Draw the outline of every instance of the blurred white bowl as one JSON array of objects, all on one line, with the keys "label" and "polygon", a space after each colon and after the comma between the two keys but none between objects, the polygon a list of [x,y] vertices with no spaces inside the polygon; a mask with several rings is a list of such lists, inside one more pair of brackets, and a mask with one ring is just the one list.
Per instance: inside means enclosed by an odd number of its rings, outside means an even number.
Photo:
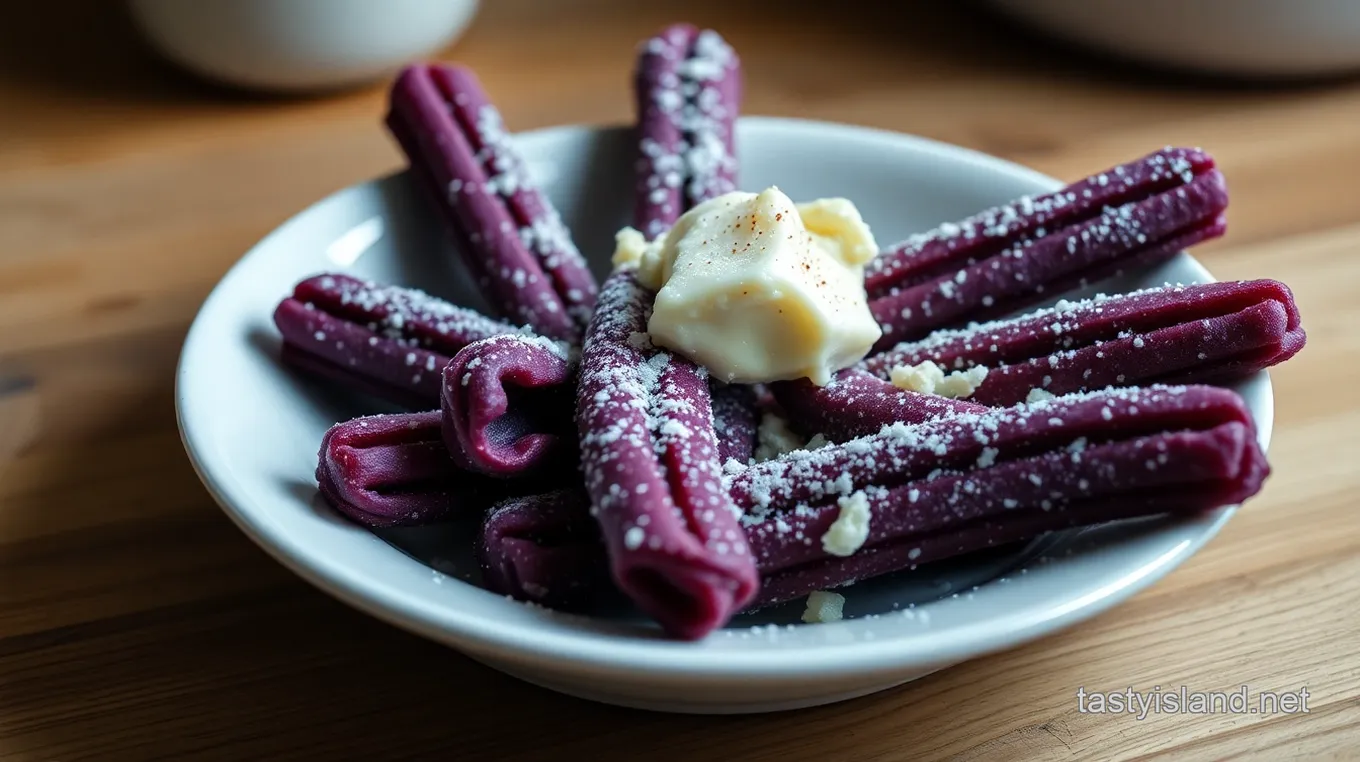
[{"label": "blurred white bowl", "polygon": [[1215,73],[1263,77],[1317,76],[1360,69],[1360,3],[1355,0],[990,0],[996,6],[1054,35],[1130,58],[1160,64]]},{"label": "blurred white bowl", "polygon": [[431,54],[451,43],[469,24],[480,3],[476,0],[160,0],[130,0],[131,12],[146,36],[167,58],[203,76],[247,88],[291,91],[322,90],[352,86],[382,78],[409,61]]}]

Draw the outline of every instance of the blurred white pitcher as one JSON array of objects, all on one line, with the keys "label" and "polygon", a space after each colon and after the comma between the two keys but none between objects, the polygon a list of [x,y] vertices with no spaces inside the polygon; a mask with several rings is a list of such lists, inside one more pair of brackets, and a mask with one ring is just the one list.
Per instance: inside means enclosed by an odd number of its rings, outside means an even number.
[{"label": "blurred white pitcher", "polygon": [[151,43],[171,60],[200,75],[242,87],[288,91],[325,90],[359,85],[388,75],[407,62],[435,53],[460,35],[475,15],[479,0],[130,0],[132,14]]}]

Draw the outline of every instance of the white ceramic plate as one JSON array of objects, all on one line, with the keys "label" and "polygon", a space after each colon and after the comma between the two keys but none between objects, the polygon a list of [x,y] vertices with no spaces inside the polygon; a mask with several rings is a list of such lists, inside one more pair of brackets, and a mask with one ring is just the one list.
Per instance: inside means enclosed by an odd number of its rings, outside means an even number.
[{"label": "white ceramic plate", "polygon": [[[439,225],[404,174],[345,189],[304,211],[264,239],[231,270],[208,298],[188,335],[178,371],[177,406],[184,444],[204,483],[235,523],[273,556],[313,584],[365,612],[456,648],[501,670],[558,691],[616,704],[684,712],[757,712],[828,703],[881,690],[956,663],[1045,635],[1099,613],[1159,579],[1212,537],[1232,511],[1194,519],[1150,520],[1063,534],[1015,555],[973,559],[868,582],[848,589],[847,621],[812,626],[799,624],[800,603],[747,616],[698,643],[667,641],[654,626],[629,612],[605,612],[593,617],[559,614],[515,602],[480,589],[470,551],[472,524],[373,533],[345,522],[317,500],[313,475],[320,438],[331,424],[374,409],[301,378],[279,365],[271,312],[297,281],[321,271],[338,270],[417,287],[475,306],[480,304],[441,237]],[[1022,195],[1056,188],[1057,181],[998,159],[918,138],[859,128],[789,120],[747,118],[738,128],[743,188],[777,185],[796,199],[845,195],[856,202],[882,242],[892,241]],[[627,131],[560,128],[517,136],[534,173],[571,227],[580,246],[603,272],[616,230],[629,221],[632,158]],[[1113,291],[1172,280],[1193,282],[1211,279],[1193,259],[1183,254],[1154,273],[1110,285]],[[1264,373],[1240,386],[1268,440],[1272,408],[1269,382]]]}]

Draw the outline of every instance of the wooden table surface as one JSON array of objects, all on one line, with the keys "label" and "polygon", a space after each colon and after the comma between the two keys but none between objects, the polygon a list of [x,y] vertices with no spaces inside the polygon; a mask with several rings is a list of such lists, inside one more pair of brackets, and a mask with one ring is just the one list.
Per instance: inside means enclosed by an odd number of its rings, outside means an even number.
[{"label": "wooden table surface", "polygon": [[[603,707],[531,687],[350,610],[292,577],[231,526],[196,480],[181,449],[172,415],[172,372],[187,325],[215,281],[254,242],[297,211],[334,190],[396,169],[402,161],[380,125],[384,88],[308,100],[254,97],[198,83],[147,54],[115,2],[71,0],[16,8],[0,28],[0,483],[0,753],[15,760],[356,758],[543,759],[578,753],[598,759],[1360,759],[1360,436],[1360,84],[1336,82],[1270,90],[1143,73],[1052,47],[966,8],[940,10],[944,3],[550,2],[495,0],[449,56],[474,65],[513,129],[629,120],[627,78],[635,42],[673,19],[715,26],[739,49],[748,70],[747,112],[835,120],[906,131],[971,146],[1070,180],[1166,144],[1200,144],[1218,157],[1233,194],[1229,236],[1197,252],[1220,278],[1276,277],[1294,288],[1310,335],[1307,350],[1276,372],[1277,420],[1268,485],[1204,551],[1161,582],[1110,613],[1028,646],[965,664],[881,695],[793,714],[721,718],[670,716]],[[1076,690],[1151,689],[1310,691],[1307,714],[1101,715],[1078,712]]]}]

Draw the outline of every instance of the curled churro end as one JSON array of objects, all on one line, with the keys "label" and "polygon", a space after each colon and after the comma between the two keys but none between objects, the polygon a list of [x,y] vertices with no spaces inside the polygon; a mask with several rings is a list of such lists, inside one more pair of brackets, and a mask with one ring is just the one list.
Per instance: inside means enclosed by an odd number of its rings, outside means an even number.
[{"label": "curled churro end", "polygon": [[441,395],[444,437],[454,461],[472,471],[502,478],[575,470],[576,440],[571,414],[576,364],[568,346],[540,337],[507,335],[482,340],[464,347],[444,369]]},{"label": "curled churro end", "polygon": [[607,557],[596,525],[589,511],[589,497],[578,489],[564,489],[537,495],[510,499],[498,504],[489,511],[482,525],[476,551],[483,571],[483,583],[492,591],[559,610],[579,610],[594,601],[600,591],[609,588]]},{"label": "curled churro end", "polygon": [[370,527],[417,526],[482,511],[506,494],[502,486],[484,477],[466,472],[451,461],[440,436],[441,415],[437,410],[419,413],[366,416],[336,424],[323,436],[316,476],[321,494],[332,507],[355,522]]}]

